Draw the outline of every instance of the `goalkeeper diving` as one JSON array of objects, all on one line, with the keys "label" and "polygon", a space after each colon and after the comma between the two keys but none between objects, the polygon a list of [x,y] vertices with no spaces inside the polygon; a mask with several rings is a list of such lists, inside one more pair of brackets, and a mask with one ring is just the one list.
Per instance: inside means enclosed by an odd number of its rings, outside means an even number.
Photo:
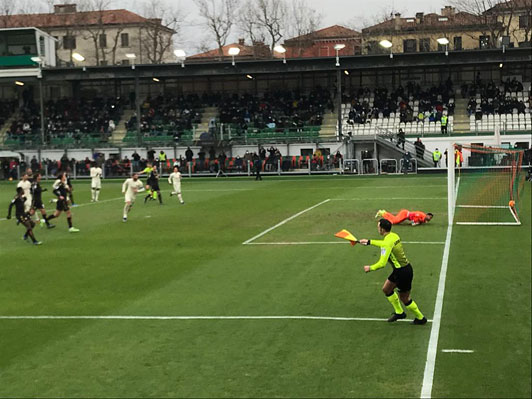
[{"label": "goalkeeper diving", "polygon": [[411,225],[414,226],[427,223],[433,218],[433,214],[429,212],[425,213],[420,211],[411,211],[404,209],[402,209],[395,215],[385,210],[379,210],[375,216],[376,219],[383,218],[389,221],[393,224],[399,224],[406,220],[408,220]]}]

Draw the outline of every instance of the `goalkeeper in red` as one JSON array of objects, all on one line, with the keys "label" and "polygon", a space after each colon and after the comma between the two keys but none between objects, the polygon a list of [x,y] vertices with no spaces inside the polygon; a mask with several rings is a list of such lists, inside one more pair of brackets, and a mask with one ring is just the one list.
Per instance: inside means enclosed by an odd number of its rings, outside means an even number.
[{"label": "goalkeeper in red", "polygon": [[408,220],[411,225],[414,226],[422,224],[427,223],[433,218],[433,214],[429,212],[425,213],[420,211],[411,211],[404,209],[402,209],[395,215],[385,210],[379,210],[375,216],[375,218],[383,218],[389,221],[393,224],[399,224],[406,220]]},{"label": "goalkeeper in red", "polygon": [[[372,245],[380,248],[380,260],[371,266],[367,265],[363,267],[365,272],[375,271],[385,266],[388,261],[391,265],[393,270],[383,285],[382,290],[393,307],[394,312],[387,322],[394,322],[398,320],[406,318],[406,314],[403,309],[401,302],[405,305],[405,307],[416,316],[412,323],[418,325],[423,325],[427,323],[426,319],[410,296],[413,277],[413,269],[404,252],[400,237],[395,233],[391,232],[392,227],[392,223],[385,219],[380,219],[377,226],[380,235],[385,238],[382,240],[375,240],[363,239],[358,242],[364,245]],[[394,290],[397,288],[399,294]]]}]

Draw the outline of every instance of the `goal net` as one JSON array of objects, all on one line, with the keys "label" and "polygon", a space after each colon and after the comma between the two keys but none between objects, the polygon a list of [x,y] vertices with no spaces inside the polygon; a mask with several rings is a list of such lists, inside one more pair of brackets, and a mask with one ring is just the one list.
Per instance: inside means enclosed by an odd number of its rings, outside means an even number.
[{"label": "goal net", "polygon": [[521,167],[524,151],[476,145],[454,145],[454,172],[447,175],[454,180],[454,220],[456,224],[469,225],[520,225],[519,212],[520,192],[524,184],[524,177],[521,173]]}]

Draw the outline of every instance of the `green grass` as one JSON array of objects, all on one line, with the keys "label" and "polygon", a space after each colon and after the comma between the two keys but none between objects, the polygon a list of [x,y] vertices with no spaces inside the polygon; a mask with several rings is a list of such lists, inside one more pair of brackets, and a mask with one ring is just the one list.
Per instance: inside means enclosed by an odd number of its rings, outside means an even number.
[{"label": "green grass", "polygon": [[[74,209],[74,224],[82,232],[69,235],[64,215],[55,221],[55,230],[35,228],[36,236],[45,243],[37,248],[22,242],[23,229],[12,221],[0,221],[0,315],[293,315],[386,318],[392,310],[380,289],[391,268],[364,275],[362,266],[378,259],[378,248],[331,244],[287,245],[241,245],[247,240],[287,218],[326,199],[332,199],[258,238],[254,243],[283,242],[338,242],[332,234],[345,227],[360,237],[376,237],[374,213],[379,209],[412,208],[434,212],[436,217],[430,224],[413,228],[407,225],[393,228],[406,241],[445,241],[447,226],[445,176],[430,176],[351,178],[338,177],[266,178],[262,183],[246,179],[200,179],[183,181],[184,206],[164,192],[165,206],[137,201],[127,223],[122,223],[121,181],[104,181],[100,204],[88,204],[90,195],[88,182],[76,182],[76,201],[84,205]],[[379,321],[294,320],[66,320],[0,319],[0,397],[420,397],[431,324],[421,327],[403,323],[390,324]],[[530,316],[531,312],[530,227],[530,185],[526,187],[521,203],[522,227],[496,227],[454,226],[433,389],[433,397],[531,397]],[[432,319],[443,252],[441,244],[404,244],[415,271],[413,296],[423,312]],[[0,183],[0,202],[7,208],[15,183]],[[472,354],[441,353],[441,349],[474,349]]]}]

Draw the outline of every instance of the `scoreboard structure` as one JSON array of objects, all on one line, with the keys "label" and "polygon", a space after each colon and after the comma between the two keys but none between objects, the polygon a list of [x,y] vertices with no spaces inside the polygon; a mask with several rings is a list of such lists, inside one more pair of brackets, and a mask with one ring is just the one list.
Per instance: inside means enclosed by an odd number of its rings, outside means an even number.
[{"label": "scoreboard structure", "polygon": [[0,29],[0,77],[11,77],[40,76],[42,67],[56,67],[56,43],[57,39],[45,32],[32,26],[31,28],[14,28]]}]

